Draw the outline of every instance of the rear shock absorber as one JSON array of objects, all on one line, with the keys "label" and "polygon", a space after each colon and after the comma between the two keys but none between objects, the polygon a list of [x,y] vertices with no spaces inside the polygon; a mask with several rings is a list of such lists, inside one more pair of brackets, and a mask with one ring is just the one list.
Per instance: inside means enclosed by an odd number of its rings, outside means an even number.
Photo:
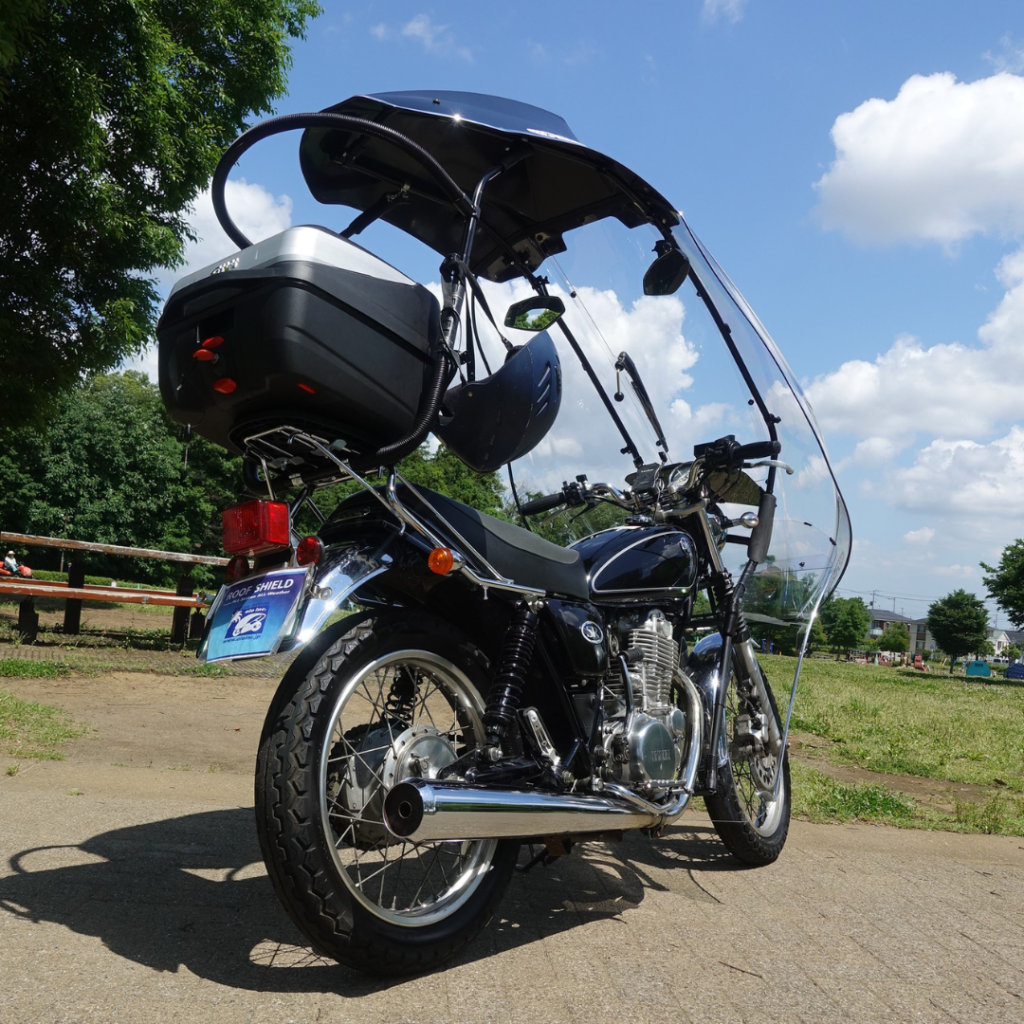
[{"label": "rear shock absorber", "polygon": [[484,723],[488,744],[493,748],[500,748],[518,711],[528,671],[533,657],[539,617],[524,603],[518,607],[509,625],[503,642],[499,670],[492,686],[484,716]]}]

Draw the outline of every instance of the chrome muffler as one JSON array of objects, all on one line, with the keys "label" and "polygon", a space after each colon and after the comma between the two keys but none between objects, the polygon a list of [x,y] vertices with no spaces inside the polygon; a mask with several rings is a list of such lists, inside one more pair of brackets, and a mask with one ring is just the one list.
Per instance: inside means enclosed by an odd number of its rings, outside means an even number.
[{"label": "chrome muffler", "polygon": [[595,833],[654,826],[662,822],[666,812],[640,798],[633,800],[602,794],[554,794],[537,791],[486,788],[468,783],[452,782],[439,783],[435,780],[409,779],[393,787],[384,803],[384,821],[389,831],[397,838],[415,841],[447,841]]},{"label": "chrome muffler", "polygon": [[702,746],[701,707],[697,689],[686,673],[676,672],[688,704],[689,741],[685,761],[665,803],[655,803],[616,783],[607,783],[601,793],[550,793],[541,791],[489,788],[464,782],[413,778],[400,782],[391,789],[384,802],[383,817],[387,829],[395,838],[414,841],[462,841],[495,838],[526,838],[611,832],[635,828],[648,828],[670,823],[684,811],[694,788]]}]

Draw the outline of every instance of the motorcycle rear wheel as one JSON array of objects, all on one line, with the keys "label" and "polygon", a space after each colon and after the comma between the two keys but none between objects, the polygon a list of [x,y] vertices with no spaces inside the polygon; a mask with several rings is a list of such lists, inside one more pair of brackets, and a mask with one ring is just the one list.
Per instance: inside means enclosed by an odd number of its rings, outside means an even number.
[{"label": "motorcycle rear wheel", "polygon": [[430,970],[459,952],[489,920],[513,873],[519,841],[485,840],[461,843],[414,843],[393,838],[382,823],[381,808],[388,788],[411,774],[433,777],[440,768],[482,742],[483,689],[486,684],[485,661],[472,645],[444,623],[424,615],[403,613],[401,617],[372,615],[340,622],[320,644],[314,665],[307,656],[286,675],[267,716],[257,762],[256,789],[257,828],[267,869],[283,907],[318,952],[368,973],[396,976]]},{"label": "motorcycle rear wheel", "polygon": [[[777,799],[773,800],[764,794],[765,784],[774,782],[777,763],[776,757],[770,753],[747,759],[733,759],[734,729],[744,699],[738,694],[734,677],[728,689],[723,741],[724,749],[719,756],[718,779],[715,793],[705,796],[705,804],[719,837],[736,858],[752,866],[762,866],[775,862],[785,845],[791,817],[791,795],[788,753],[784,752],[782,764],[782,779]],[[778,723],[779,714],[770,686],[761,673],[773,713]]]}]

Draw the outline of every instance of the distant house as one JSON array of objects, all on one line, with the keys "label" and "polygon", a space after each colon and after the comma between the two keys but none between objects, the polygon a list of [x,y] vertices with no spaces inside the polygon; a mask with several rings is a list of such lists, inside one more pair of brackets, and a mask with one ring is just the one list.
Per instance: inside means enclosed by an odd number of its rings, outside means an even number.
[{"label": "distant house", "polygon": [[867,637],[874,639],[880,638],[889,624],[898,623],[906,627],[910,636],[910,651],[915,652],[914,641],[915,637],[914,628],[915,622],[907,616],[882,609],[868,608],[871,615],[871,621]]}]

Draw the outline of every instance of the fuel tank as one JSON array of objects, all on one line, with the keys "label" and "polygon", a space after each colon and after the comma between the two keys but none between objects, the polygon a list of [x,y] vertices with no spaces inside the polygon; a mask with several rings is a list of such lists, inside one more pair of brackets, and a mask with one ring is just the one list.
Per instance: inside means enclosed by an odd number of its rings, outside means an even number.
[{"label": "fuel tank", "polygon": [[570,545],[581,554],[593,599],[623,602],[686,597],[692,590],[697,580],[698,564],[696,547],[690,535],[683,530],[666,526],[643,525],[617,527],[596,533]]}]

